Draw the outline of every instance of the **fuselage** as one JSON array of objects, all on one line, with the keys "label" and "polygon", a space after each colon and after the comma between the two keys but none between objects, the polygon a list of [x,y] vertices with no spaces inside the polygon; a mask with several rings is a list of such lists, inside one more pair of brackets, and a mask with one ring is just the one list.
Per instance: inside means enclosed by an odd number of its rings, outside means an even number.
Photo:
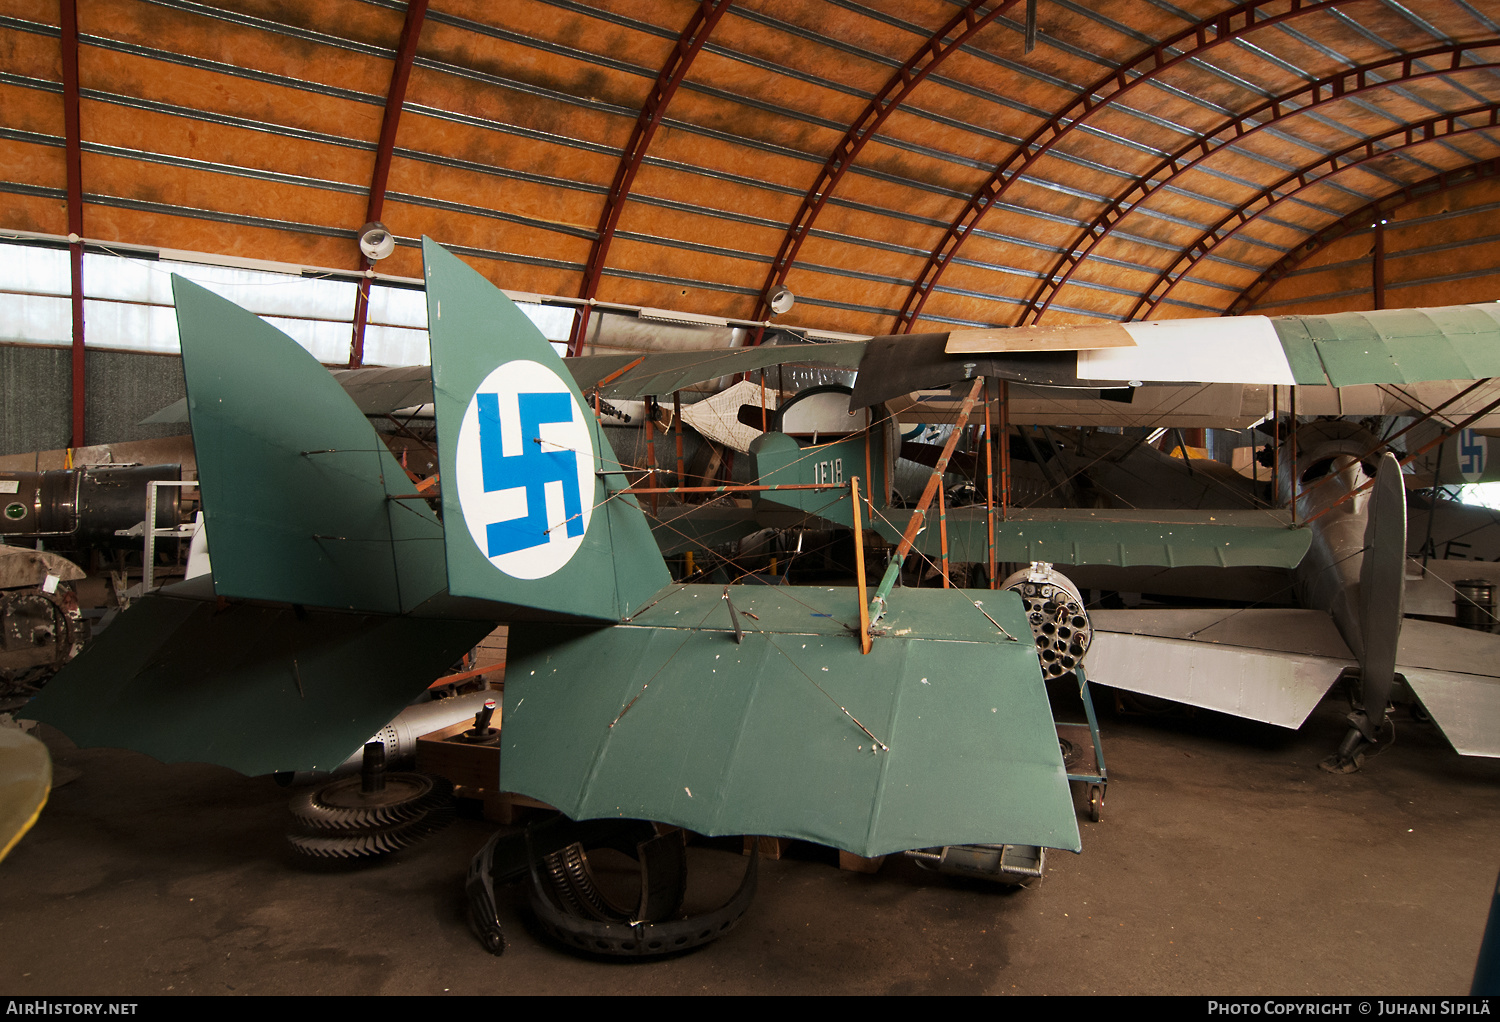
[{"label": "fuselage", "polygon": [[1373,477],[1373,465],[1360,460],[1371,457],[1379,442],[1367,430],[1347,421],[1328,420],[1298,426],[1294,465],[1289,439],[1283,443],[1280,470],[1277,480],[1279,503],[1286,507],[1294,498],[1294,479],[1297,522],[1307,522],[1312,535],[1308,554],[1293,573],[1299,604],[1327,611],[1356,658],[1363,659],[1365,645],[1360,622],[1360,581],[1370,501],[1369,490],[1338,502]]}]

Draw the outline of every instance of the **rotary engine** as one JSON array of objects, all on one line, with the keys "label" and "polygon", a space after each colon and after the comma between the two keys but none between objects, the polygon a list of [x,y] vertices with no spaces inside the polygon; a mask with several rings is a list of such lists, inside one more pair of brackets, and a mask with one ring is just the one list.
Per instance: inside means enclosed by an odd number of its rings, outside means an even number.
[{"label": "rotary engine", "polygon": [[1000,588],[1019,592],[1024,603],[1044,678],[1050,680],[1072,673],[1082,661],[1092,640],[1092,629],[1085,610],[1083,597],[1075,584],[1046,562],[1033,562],[1030,567],[1011,575],[1003,581]]}]

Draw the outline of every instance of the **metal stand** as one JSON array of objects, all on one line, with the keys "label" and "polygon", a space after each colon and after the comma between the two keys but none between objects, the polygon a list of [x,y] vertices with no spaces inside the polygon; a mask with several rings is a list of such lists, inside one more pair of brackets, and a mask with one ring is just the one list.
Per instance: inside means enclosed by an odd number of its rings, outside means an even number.
[{"label": "metal stand", "polygon": [[1094,822],[1100,821],[1107,783],[1107,773],[1096,716],[1084,670],[1081,665],[1074,670],[1079,682],[1079,693],[1088,723],[1057,722],[1059,740],[1064,743],[1065,754],[1064,761],[1069,782],[1078,782],[1086,788],[1089,817]]},{"label": "metal stand", "polygon": [[126,594],[132,598],[142,595],[154,588],[153,581],[155,548],[157,538],[191,539],[196,529],[196,523],[181,524],[175,528],[154,528],[158,512],[158,487],[169,486],[198,488],[198,480],[149,480],[148,485],[146,517],[142,522],[128,530],[116,530],[115,536],[144,536],[144,548],[142,581],[138,589],[134,587]]}]

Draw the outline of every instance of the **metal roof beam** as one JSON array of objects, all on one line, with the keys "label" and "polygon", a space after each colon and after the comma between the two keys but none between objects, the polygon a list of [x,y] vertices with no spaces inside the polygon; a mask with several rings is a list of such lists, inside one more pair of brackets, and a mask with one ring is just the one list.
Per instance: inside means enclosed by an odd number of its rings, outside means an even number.
[{"label": "metal roof beam", "polygon": [[1113,70],[1080,92],[1030,135],[1026,143],[1001,162],[950,224],[909,293],[894,327],[901,332],[910,332],[948,263],[983,217],[1027,171],[1071,134],[1082,122],[1097,111],[1119,104],[1120,100],[1169,69],[1253,31],[1362,0],[1293,0],[1289,10],[1258,19],[1261,7],[1281,5],[1281,0],[1249,0],[1213,15],[1123,61]]},{"label": "metal roof beam", "polygon": [[[366,222],[378,222],[382,214],[395,142],[417,46],[428,7],[428,0],[409,0],[401,34],[396,51],[391,80],[386,99],[367,203]],[[361,251],[359,260],[365,264],[365,276],[359,285],[353,320],[349,362],[351,369],[363,363],[365,333],[368,315],[370,279],[373,275],[374,261],[364,257]]]},{"label": "metal roof beam", "polygon": [[[987,0],[972,1],[931,35],[897,70],[849,127],[834,148],[803,198],[797,212],[783,237],[765,282],[760,291],[752,318],[761,321],[770,313],[771,292],[784,283],[810,230],[835,189],[856,160],[866,144],[878,133],[888,118],[945,59],[1018,0],[1001,0],[987,12],[980,10]],[[761,335],[758,331],[755,342],[759,342]]]},{"label": "metal roof beam", "polygon": [[[1132,320],[1138,318],[1144,309],[1144,318],[1148,318],[1165,295],[1206,255],[1219,247],[1283,198],[1271,198],[1269,193],[1296,181],[1298,190],[1316,185],[1326,177],[1357,167],[1368,160],[1389,154],[1393,149],[1383,148],[1377,144],[1398,138],[1402,140],[1394,149],[1403,149],[1433,143],[1442,139],[1489,131],[1500,126],[1500,101],[1412,123],[1376,139],[1369,139],[1302,168],[1298,173],[1278,182],[1205,231],[1170,263],[1141,294],[1126,318]],[[1480,127],[1458,126],[1459,118],[1480,115],[1486,116],[1488,124]]]},{"label": "metal roof beam", "polygon": [[76,0],[60,0],[61,29],[60,42],[63,83],[67,221],[70,262],[70,289],[72,324],[71,369],[71,397],[72,417],[70,447],[79,447],[85,444],[85,329],[82,237],[84,233],[81,164],[81,136],[79,94],[79,38]]},{"label": "metal roof beam", "polygon": [[[1037,323],[1063,287],[1067,285],[1085,262],[1131,213],[1174,181],[1200,167],[1204,161],[1239,144],[1270,125],[1358,95],[1389,88],[1397,83],[1445,76],[1455,71],[1494,68],[1500,64],[1463,65],[1464,52],[1500,46],[1499,37],[1470,43],[1443,46],[1370,63],[1302,85],[1262,103],[1204,132],[1201,139],[1185,145],[1133,181],[1132,185],[1089,222],[1073,246],[1047,271],[1045,282],[1028,304],[1022,323]],[[1416,71],[1418,61],[1442,56],[1448,66],[1442,70]],[[1271,119],[1260,120],[1268,112]]]},{"label": "metal roof beam", "polygon": [[[732,0],[700,0],[658,74],[635,123],[602,208],[596,237],[592,245],[579,295],[582,299],[591,300],[595,297],[624,204],[628,200],[633,182],[670,102],[683,82],[695,58]],[[568,355],[579,355],[586,333],[590,306],[580,306],[567,347]]]},{"label": "metal roof beam", "polygon": [[1336,241],[1369,228],[1372,222],[1389,216],[1402,207],[1429,195],[1450,190],[1480,180],[1500,177],[1500,157],[1452,170],[1404,187],[1353,211],[1319,230],[1276,263],[1266,269],[1244,289],[1226,311],[1225,315],[1242,315],[1257,305],[1260,299],[1277,282],[1289,276],[1311,256]]}]

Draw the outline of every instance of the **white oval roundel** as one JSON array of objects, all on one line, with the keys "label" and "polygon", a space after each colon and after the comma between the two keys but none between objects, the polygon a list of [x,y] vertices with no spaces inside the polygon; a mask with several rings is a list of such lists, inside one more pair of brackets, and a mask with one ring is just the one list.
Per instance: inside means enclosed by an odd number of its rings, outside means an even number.
[{"label": "white oval roundel", "polygon": [[456,448],[457,494],[465,524],[482,554],[497,568],[511,577],[530,580],[549,576],[567,564],[581,545],[591,519],[596,467],[588,421],[566,383],[552,369],[532,360],[515,360],[495,368],[478,387],[464,414]]}]

